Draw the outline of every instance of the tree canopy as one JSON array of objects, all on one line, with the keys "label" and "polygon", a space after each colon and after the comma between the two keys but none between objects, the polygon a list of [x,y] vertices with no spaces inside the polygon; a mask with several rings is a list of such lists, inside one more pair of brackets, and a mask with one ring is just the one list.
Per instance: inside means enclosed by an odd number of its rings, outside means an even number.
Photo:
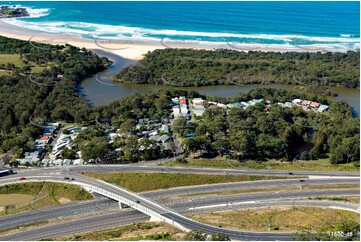
[{"label": "tree canopy", "polygon": [[346,53],[332,53],[284,52],[286,53],[272,52],[261,52],[249,51],[248,53],[224,49],[220,49],[213,51],[205,50],[183,49],[162,49],[147,53],[144,58],[137,63],[126,68],[113,77],[114,81],[129,83],[146,84],[160,84],[178,86],[202,86],[213,85],[260,84],[280,83],[287,84],[301,84],[319,86],[339,86],[355,88],[359,87],[360,65],[360,55],[359,51],[355,52],[349,51]]}]

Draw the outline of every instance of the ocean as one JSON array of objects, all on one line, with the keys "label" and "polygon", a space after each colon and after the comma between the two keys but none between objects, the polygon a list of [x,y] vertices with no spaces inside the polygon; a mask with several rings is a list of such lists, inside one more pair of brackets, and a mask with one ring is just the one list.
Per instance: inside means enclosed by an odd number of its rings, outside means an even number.
[{"label": "ocean", "polygon": [[321,48],[333,51],[339,51],[354,50],[360,47],[360,2],[354,2],[106,2],[4,2],[0,4],[30,6],[31,17],[12,19],[6,19],[1,21],[22,27],[54,33],[68,34],[81,38],[92,39],[101,38],[150,41],[174,40],[187,42],[204,44],[221,43],[235,46],[254,45],[273,48],[282,48],[297,47],[306,49]]}]

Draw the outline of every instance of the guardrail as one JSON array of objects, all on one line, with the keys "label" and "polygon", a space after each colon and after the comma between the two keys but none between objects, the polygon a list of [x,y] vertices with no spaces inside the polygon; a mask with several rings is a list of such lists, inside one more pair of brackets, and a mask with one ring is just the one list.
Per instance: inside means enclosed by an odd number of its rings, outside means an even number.
[{"label": "guardrail", "polygon": [[[164,222],[176,227],[184,231],[190,231],[190,229],[183,226],[175,221],[164,216],[160,213],[158,213],[148,208],[140,203],[136,203],[134,200],[126,198],[123,196],[118,194],[99,187],[94,185],[90,185],[84,182],[80,181],[72,181],[69,183],[69,180],[58,180],[50,178],[42,178],[38,177],[34,178],[29,177],[27,180],[23,180],[19,181],[20,180],[9,181],[3,182],[2,185],[13,184],[27,182],[50,182],[63,183],[76,185],[80,186],[89,191],[95,192],[109,198],[117,201],[135,209],[141,212],[150,216],[152,220]],[[98,182],[102,182],[106,185],[111,186],[119,190],[119,191],[148,202],[162,210],[164,210],[164,213],[172,213],[181,216],[179,214],[167,209],[152,201],[144,197],[122,188],[109,183],[103,181],[97,180]]]},{"label": "guardrail", "polygon": [[[27,180],[22,180],[2,181],[0,185],[12,184],[26,182],[51,182],[71,184],[80,186],[89,191],[92,191],[127,205],[143,213],[149,215],[153,220],[165,222],[184,231],[189,231],[192,229],[202,229],[207,233],[224,233],[229,234],[230,237],[234,239],[249,239],[254,240],[255,238],[263,240],[269,238],[270,235],[275,236],[271,233],[250,233],[231,230],[216,227],[211,225],[207,225],[197,222],[158,204],[145,197],[139,195],[121,187],[96,179],[84,177],[84,181],[78,180],[73,181],[63,180],[63,176],[58,178],[46,176],[36,176],[32,177],[28,177]],[[291,238],[289,234],[278,234],[276,237],[280,239],[287,239]],[[105,189],[101,187],[103,185],[108,186],[109,189]],[[143,203],[136,203],[136,199],[143,201]],[[100,186],[94,185],[95,182],[99,183]],[[154,209],[149,208],[153,205]],[[85,179],[89,179],[88,183]],[[93,184],[87,184],[92,182]],[[131,198],[127,198],[128,195]]]},{"label": "guardrail", "polygon": [[[161,221],[167,223],[185,231],[190,231],[190,229],[183,226],[175,221],[161,215],[163,214],[159,213],[158,213],[148,208],[142,204],[140,203],[136,203],[134,200],[126,198],[125,197],[120,195],[106,190],[93,185],[89,185],[82,182],[82,186],[87,189],[107,197],[117,201],[133,208],[141,212],[150,216],[152,220]],[[163,212],[167,212],[174,213],[173,211],[167,211],[167,209],[149,200],[142,196],[140,196],[125,189],[119,187],[112,184],[107,183],[107,185],[110,185],[122,191],[123,192],[135,197],[139,197],[140,199],[145,200],[153,205],[158,207],[159,209],[166,210]]]}]

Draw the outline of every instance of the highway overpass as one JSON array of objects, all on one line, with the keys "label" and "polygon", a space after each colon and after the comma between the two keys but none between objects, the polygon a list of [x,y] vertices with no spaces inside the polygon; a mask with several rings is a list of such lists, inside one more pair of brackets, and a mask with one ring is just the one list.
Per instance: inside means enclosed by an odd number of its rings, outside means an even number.
[{"label": "highway overpass", "polygon": [[[81,186],[90,191],[96,192],[119,202],[120,206],[127,205],[151,217],[151,219],[165,222],[184,230],[202,230],[207,233],[224,233],[228,235],[233,239],[246,240],[291,240],[290,234],[286,233],[258,233],[234,231],[207,225],[197,222],[185,217],[178,213],[166,207],[162,206],[143,196],[136,194],[125,189],[109,183],[88,177],[80,176],[75,174],[71,176],[76,179],[73,181],[68,181],[64,180],[64,176],[69,176],[69,175],[60,174],[63,172],[50,172],[43,174],[44,170],[37,172],[36,171],[27,172],[27,181],[46,181],[53,182],[70,183]],[[0,180],[0,185],[22,182],[17,179],[21,176],[19,174],[6,177],[2,177]]]},{"label": "highway overpass", "polygon": [[[117,201],[121,204],[124,204],[133,208],[151,217],[151,220],[162,221],[186,231],[193,230],[203,230],[206,234],[219,233],[226,233],[230,238],[240,240],[289,240],[291,239],[289,234],[279,233],[275,234],[271,233],[258,233],[234,231],[203,224],[192,220],[183,216],[176,212],[162,206],[144,197],[109,183],[92,178],[80,176],[72,176],[76,179],[73,181],[64,180],[64,175],[39,175],[35,176],[27,176],[26,180],[27,182],[34,181],[38,182],[41,181],[53,182],[68,183],[81,186],[90,191],[98,193]],[[12,184],[22,182],[18,180],[19,174],[11,177],[3,178],[0,181],[0,185]]]}]

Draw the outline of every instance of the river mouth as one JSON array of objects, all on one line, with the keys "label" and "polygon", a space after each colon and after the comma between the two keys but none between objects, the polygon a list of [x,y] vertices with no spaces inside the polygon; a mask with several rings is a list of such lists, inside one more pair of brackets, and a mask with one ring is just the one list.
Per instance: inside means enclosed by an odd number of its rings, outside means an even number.
[{"label": "river mouth", "polygon": [[[78,87],[79,92],[82,97],[84,97],[91,106],[100,106],[107,105],[112,102],[133,94],[142,94],[157,91],[161,89],[165,89],[174,88],[174,87],[165,85],[143,84],[123,84],[111,82],[108,78],[128,66],[136,63],[136,61],[124,58],[114,54],[101,50],[92,50],[97,54],[108,58],[113,61],[113,64],[105,70],[83,81]],[[299,85],[279,84],[253,84],[251,85],[223,85],[194,87],[182,87],[182,89],[187,89],[194,90],[202,94],[209,96],[216,96],[230,98],[235,96],[240,93],[245,93],[256,88],[282,88],[288,90],[295,90],[294,88]],[[342,87],[326,87],[339,95],[333,99],[340,101],[345,101],[351,106],[355,117],[359,117],[360,109],[360,89],[354,89]]]}]

